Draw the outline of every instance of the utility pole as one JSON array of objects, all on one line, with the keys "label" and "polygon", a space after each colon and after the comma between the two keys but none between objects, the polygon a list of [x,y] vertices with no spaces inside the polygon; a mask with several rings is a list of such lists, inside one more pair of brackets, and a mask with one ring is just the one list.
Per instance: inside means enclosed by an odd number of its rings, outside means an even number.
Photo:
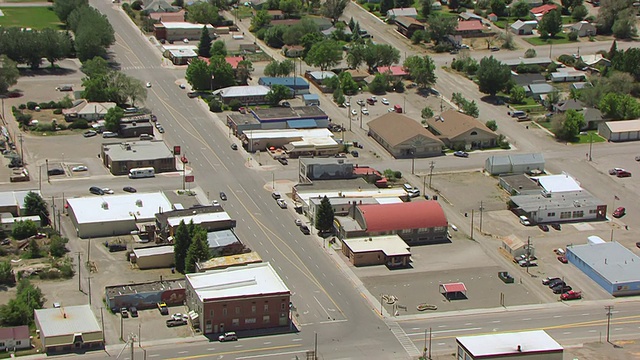
[{"label": "utility pole", "polygon": [[481,201],[480,204],[480,220],[479,231],[482,233],[483,214],[483,201]]},{"label": "utility pole", "polygon": [[77,259],[78,267],[78,290],[81,291],[81,259],[80,257],[81,253],[79,252],[77,252],[78,260]]},{"label": "utility pole", "polygon": [[318,336],[317,332],[315,332],[314,349],[314,360],[317,360],[318,358],[317,350],[318,346],[318,339],[317,341]]},{"label": "utility pole", "polygon": [[605,310],[607,311],[606,315],[607,317],[607,321],[606,340],[608,342],[610,342],[610,323],[612,315],[612,311],[614,307],[615,306],[610,305],[609,306],[605,306]]},{"label": "utility pole", "polygon": [[350,133],[352,130],[352,125],[351,116],[352,118],[351,109],[351,96],[349,96],[348,99],[348,110],[349,128]]},{"label": "utility pole", "polygon": [[415,166],[416,152],[416,148],[417,147],[413,146],[412,153],[412,159],[411,174],[414,175],[415,173]]},{"label": "utility pole", "polygon": [[432,329],[430,326],[429,331],[429,338],[428,355],[428,359],[431,360],[431,356],[432,334]]},{"label": "utility pole", "polygon": [[21,159],[23,165],[26,164],[25,159],[24,161],[23,148],[23,137],[22,133],[19,133],[18,137],[20,145]]},{"label": "utility pole", "polygon": [[429,188],[432,189],[432,176],[433,170],[435,166],[435,162],[433,161],[431,161],[430,165],[429,182]]},{"label": "utility pole", "polygon": [[589,133],[590,137],[589,148],[589,152],[588,159],[590,163],[592,160],[592,143],[593,143],[592,139],[593,133],[591,132]]},{"label": "utility pole", "polygon": [[92,277],[90,275],[88,278],[87,276],[88,284],[88,295],[89,305],[91,305],[91,281]]},{"label": "utility pole", "polygon": [[91,243],[91,239],[89,236],[88,240],[87,257],[87,265],[90,266],[90,252],[91,246],[90,248]]},{"label": "utility pole", "polygon": [[50,179],[48,165],[48,159],[45,159],[46,163],[47,177],[47,182],[50,183]]},{"label": "utility pole", "polygon": [[471,212],[471,240],[474,240],[473,236],[474,226],[474,209],[472,209]]},{"label": "utility pole", "polygon": [[531,250],[531,243],[530,236],[528,236],[527,243],[526,256],[527,254],[526,265],[526,271],[528,275],[529,273],[530,257],[531,253],[530,248]]},{"label": "utility pole", "polygon": [[423,353],[422,357],[426,359],[427,349],[427,329],[425,329],[424,338],[424,344]]}]

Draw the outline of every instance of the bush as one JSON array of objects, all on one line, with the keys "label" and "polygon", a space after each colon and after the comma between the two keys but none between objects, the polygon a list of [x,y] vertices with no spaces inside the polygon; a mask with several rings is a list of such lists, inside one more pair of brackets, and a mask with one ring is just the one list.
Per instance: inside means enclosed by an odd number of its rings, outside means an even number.
[{"label": "bush", "polygon": [[498,126],[495,120],[491,120],[486,122],[486,126],[493,131],[496,131],[498,127]]},{"label": "bush", "polygon": [[35,108],[39,105],[35,102],[30,101],[29,103],[28,101],[26,105],[27,109],[31,110],[35,110]]},{"label": "bush", "polygon": [[240,101],[236,99],[234,99],[230,101],[229,106],[230,107],[232,111],[237,111],[242,105]]},{"label": "bush", "polygon": [[[20,104],[18,108],[21,110],[24,110],[28,107],[24,104]],[[15,109],[15,107],[12,108],[14,113],[16,112]]]},{"label": "bush", "polygon": [[138,11],[142,10],[143,2],[139,0],[135,0],[131,5],[131,8],[134,10]]},{"label": "bush", "polygon": [[60,108],[56,108],[53,112],[53,114],[59,115],[62,114],[62,109]]},{"label": "bush", "polygon": [[216,100],[211,100],[210,105],[209,103],[209,108],[211,112],[218,113],[223,112],[223,105],[220,101]]},{"label": "bush", "polygon": [[17,122],[25,126],[29,124],[32,119],[32,115],[30,114],[25,114],[19,113],[15,115],[16,119]]},{"label": "bush", "polygon": [[12,232],[12,236],[17,240],[21,240],[37,234],[38,227],[36,223],[30,220],[26,220],[24,221],[20,221],[15,224]]},{"label": "bush", "polygon": [[70,129],[87,129],[89,128],[89,124],[87,120],[81,119],[79,119],[74,121],[67,127]]},{"label": "bush", "polygon": [[54,124],[50,123],[41,123],[37,125],[34,130],[37,131],[45,132],[50,131],[55,131]]},{"label": "bush", "polygon": [[574,31],[573,31],[568,34],[568,39],[571,41],[577,41],[578,37],[578,33]]},{"label": "bush", "polygon": [[448,52],[452,50],[453,48],[453,46],[449,43],[442,43],[433,47],[433,50],[438,53]]},{"label": "bush", "polygon": [[67,125],[63,123],[59,123],[61,124],[57,124],[58,129],[61,130],[65,130],[67,129]]}]

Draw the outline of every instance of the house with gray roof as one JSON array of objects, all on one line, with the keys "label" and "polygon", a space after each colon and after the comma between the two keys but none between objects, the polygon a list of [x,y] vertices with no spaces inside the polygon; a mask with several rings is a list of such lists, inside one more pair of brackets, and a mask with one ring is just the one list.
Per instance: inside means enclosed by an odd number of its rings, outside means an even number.
[{"label": "house with gray roof", "polygon": [[556,89],[552,85],[545,83],[535,83],[524,87],[526,95],[533,98],[537,100],[541,98],[542,96],[552,92]]},{"label": "house with gray roof", "polygon": [[521,21],[523,20],[517,20],[517,21],[510,25],[510,31],[515,34],[518,35],[529,35],[533,34],[533,30],[537,28],[537,21],[535,20]]},{"label": "house with gray roof", "polygon": [[569,100],[562,101],[558,103],[553,105],[553,110],[556,112],[564,113],[568,110],[582,110],[585,106],[581,101],[572,99],[567,99]]},{"label": "house with gray roof", "polygon": [[578,34],[578,37],[594,36],[596,33],[596,27],[592,24],[586,21],[580,21],[580,22],[573,24],[570,28],[571,32],[574,32]]},{"label": "house with gray roof", "polygon": [[417,17],[417,11],[415,8],[409,7],[411,8],[397,8],[391,9],[387,11],[387,19],[392,20],[393,20],[397,17],[402,16],[411,18],[416,19]]}]

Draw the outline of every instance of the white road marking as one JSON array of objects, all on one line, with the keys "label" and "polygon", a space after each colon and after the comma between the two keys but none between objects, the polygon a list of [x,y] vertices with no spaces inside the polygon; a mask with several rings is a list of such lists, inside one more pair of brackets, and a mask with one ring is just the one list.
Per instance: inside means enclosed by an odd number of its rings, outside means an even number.
[{"label": "white road marking", "polygon": [[342,322],[346,322],[349,320],[347,319],[337,319],[339,320],[323,321],[319,322],[320,324],[337,323]]},{"label": "white road marking", "polygon": [[522,319],[524,321],[528,321],[532,319],[530,318],[526,318]]},{"label": "white road marking", "polygon": [[178,352],[178,354],[185,354],[189,352],[187,351],[182,351]]},{"label": "white road marking", "polygon": [[305,353],[309,350],[297,350],[299,351],[282,352],[278,353],[274,353],[259,355],[246,356],[242,357],[237,357],[235,358],[236,360],[247,359],[276,356],[280,355],[284,355],[300,353]]},{"label": "white road marking", "polygon": [[466,323],[463,325],[468,326],[474,324],[472,323]]},{"label": "white road marking", "polygon": [[564,336],[565,335],[571,334],[571,332],[563,332]]},{"label": "white road marking", "polygon": [[158,357],[161,355],[157,354],[149,354],[151,355],[146,356],[150,358],[154,357]]},{"label": "white road marking", "polygon": [[[483,328],[479,327],[477,327],[475,328],[453,329],[448,330],[432,331],[432,333],[447,333],[451,332],[464,331],[481,330]],[[407,334],[407,336],[424,336],[424,331],[420,332]]]},{"label": "white road marking", "polygon": [[494,320],[494,321],[491,322],[493,323],[499,323],[502,321],[498,320]]},{"label": "white road marking", "polygon": [[584,313],[580,315],[584,316],[588,316],[591,314],[587,313]]},{"label": "white road marking", "polygon": [[298,338],[294,339],[291,340],[294,342],[302,341],[302,339]]},{"label": "white road marking", "polygon": [[206,350],[211,351],[213,351],[217,349],[215,348],[209,348]]},{"label": "white road marking", "polygon": [[590,330],[587,332],[597,332],[597,330]]},{"label": "white road marking", "polygon": [[268,345],[272,343],[273,342],[267,341],[269,342],[265,342],[262,344],[267,345]]},{"label": "white road marking", "polygon": [[559,315],[554,315],[553,318],[560,318],[563,316]]}]

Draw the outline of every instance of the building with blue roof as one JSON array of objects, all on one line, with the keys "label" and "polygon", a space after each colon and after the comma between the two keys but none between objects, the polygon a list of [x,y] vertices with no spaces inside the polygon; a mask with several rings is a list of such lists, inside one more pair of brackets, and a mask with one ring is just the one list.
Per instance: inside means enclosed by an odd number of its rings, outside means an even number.
[{"label": "building with blue roof", "polygon": [[320,104],[320,98],[318,94],[304,94],[302,96],[305,106],[319,106]]},{"label": "building with blue roof", "polygon": [[309,94],[310,87],[308,82],[304,78],[300,77],[260,77],[257,84],[270,87],[274,85],[282,85],[287,87],[293,91],[296,95],[301,94]]}]

